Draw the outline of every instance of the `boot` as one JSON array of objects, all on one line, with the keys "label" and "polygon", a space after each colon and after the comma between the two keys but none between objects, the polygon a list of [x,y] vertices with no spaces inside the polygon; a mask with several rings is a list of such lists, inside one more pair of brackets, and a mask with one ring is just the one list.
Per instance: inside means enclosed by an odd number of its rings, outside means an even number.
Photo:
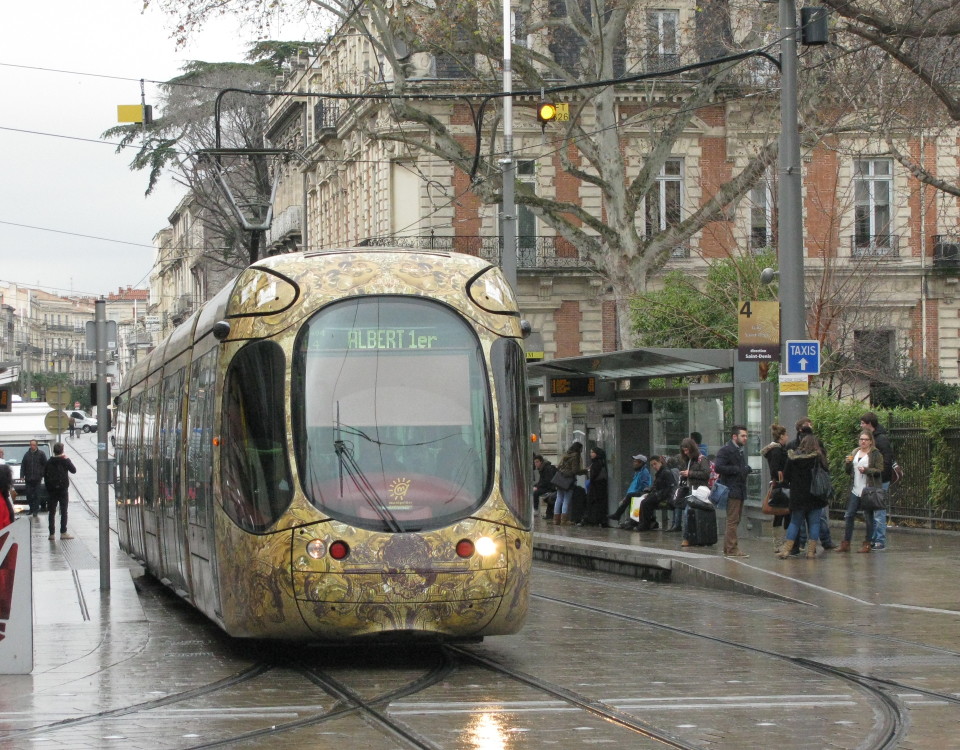
[{"label": "boot", "polygon": [[553,519],[554,525],[563,525],[565,514],[561,514],[555,513]]},{"label": "boot", "polygon": [[778,536],[774,538],[774,552],[775,554],[779,552],[782,545],[786,538],[782,536]]},{"label": "boot", "polygon": [[850,550],[850,542],[847,540],[843,540],[837,549],[837,553],[848,553]]},{"label": "boot", "polygon": [[862,545],[858,552],[859,553],[869,553],[872,551],[872,547],[871,542],[865,541]]},{"label": "boot", "polygon": [[785,539],[781,547],[777,557],[781,559],[785,559],[789,557],[791,552],[793,549],[795,542],[794,540]]},{"label": "boot", "polygon": [[812,559],[816,558],[817,550],[817,542],[811,539],[809,540],[807,545],[806,556],[808,559]]}]

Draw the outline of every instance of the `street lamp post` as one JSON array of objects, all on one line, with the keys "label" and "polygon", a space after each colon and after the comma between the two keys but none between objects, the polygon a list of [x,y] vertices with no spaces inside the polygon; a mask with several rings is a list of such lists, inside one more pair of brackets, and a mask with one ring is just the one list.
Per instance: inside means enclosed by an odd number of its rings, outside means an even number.
[{"label": "street lamp post", "polygon": [[517,257],[515,187],[514,179],[515,167],[512,153],[513,147],[512,68],[512,19],[510,0],[503,0],[503,93],[503,110],[504,126],[503,147],[504,155],[500,162],[502,169],[502,245],[501,266],[504,276],[516,293],[517,285]]},{"label": "street lamp post", "polygon": [[[798,60],[797,53],[798,33],[795,0],[779,0],[779,19],[781,31],[781,127],[779,155],[779,231],[778,236],[779,294],[781,312],[781,373],[786,359],[785,341],[806,339],[806,314],[805,310],[801,162],[798,122]],[[808,395],[780,396],[780,423],[791,429],[798,419],[807,414]]]}]

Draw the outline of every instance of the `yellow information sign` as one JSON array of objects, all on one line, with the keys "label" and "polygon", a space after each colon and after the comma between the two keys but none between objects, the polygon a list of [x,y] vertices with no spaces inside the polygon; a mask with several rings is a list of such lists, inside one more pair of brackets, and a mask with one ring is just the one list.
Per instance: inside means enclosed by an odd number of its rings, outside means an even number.
[{"label": "yellow information sign", "polygon": [[804,375],[780,375],[779,380],[779,391],[781,395],[809,395],[809,377]]},{"label": "yellow information sign", "polygon": [[71,390],[68,386],[52,386],[46,389],[46,402],[54,409],[64,409],[69,408],[73,401]]},{"label": "yellow information sign", "polygon": [[64,432],[69,429],[69,418],[65,412],[56,409],[49,412],[44,419],[44,425],[48,432],[52,434],[59,434]]},{"label": "yellow information sign", "polygon": [[738,312],[738,361],[749,362],[758,362],[778,360],[780,356],[780,332],[779,301],[740,301]]}]

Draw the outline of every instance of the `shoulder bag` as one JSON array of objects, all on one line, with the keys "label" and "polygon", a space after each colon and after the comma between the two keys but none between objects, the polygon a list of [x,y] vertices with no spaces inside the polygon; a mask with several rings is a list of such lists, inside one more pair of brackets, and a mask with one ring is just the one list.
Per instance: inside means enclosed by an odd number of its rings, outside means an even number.
[{"label": "shoulder bag", "polygon": [[687,498],[690,493],[689,487],[684,482],[673,489],[667,503],[671,508],[678,509],[685,507]]},{"label": "shoulder bag", "polygon": [[727,503],[729,496],[729,488],[718,480],[714,485],[710,493],[709,499],[714,504],[716,508],[723,510],[726,509]]},{"label": "shoulder bag", "polygon": [[561,490],[566,490],[571,488],[575,481],[575,477],[565,475],[558,470],[551,479],[551,484]]},{"label": "shoulder bag", "polygon": [[819,499],[824,500],[831,498],[833,494],[833,488],[829,473],[818,462],[815,462],[811,472],[811,482],[810,491],[811,495]]},{"label": "shoulder bag", "polygon": [[783,491],[777,487],[775,482],[771,482],[768,491],[762,501],[761,510],[765,515],[780,516],[789,515],[791,510],[787,507],[789,500],[788,496],[783,495]]},{"label": "shoulder bag", "polygon": [[864,488],[860,496],[859,509],[865,511],[871,511],[886,510],[888,503],[888,495],[887,491],[881,487],[868,487]]}]

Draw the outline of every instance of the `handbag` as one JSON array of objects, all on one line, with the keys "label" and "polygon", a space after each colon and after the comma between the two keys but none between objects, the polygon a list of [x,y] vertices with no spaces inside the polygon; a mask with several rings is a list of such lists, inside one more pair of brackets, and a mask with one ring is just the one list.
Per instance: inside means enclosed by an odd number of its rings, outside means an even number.
[{"label": "handbag", "polygon": [[888,494],[886,490],[881,487],[865,487],[860,496],[859,509],[865,511],[871,511],[886,510],[888,501]]},{"label": "handbag", "polygon": [[815,463],[811,472],[811,480],[810,491],[811,495],[819,499],[824,500],[830,499],[833,494],[833,488],[829,473],[818,463]]},{"label": "handbag", "polygon": [[551,479],[551,484],[561,490],[567,490],[575,483],[575,476],[568,476],[563,474],[558,470]]},{"label": "handbag", "polygon": [[762,501],[761,510],[763,514],[775,516],[781,516],[790,514],[790,510],[783,501],[789,498],[780,494],[776,494],[777,505],[773,505],[775,493],[782,492],[780,488],[775,486],[775,482],[771,482],[767,492]]},{"label": "handbag", "polygon": [[684,507],[686,503],[686,500],[690,492],[689,487],[685,484],[681,484],[673,490],[667,502],[670,507],[674,509],[679,509]]},{"label": "handbag", "polygon": [[729,488],[718,480],[714,485],[710,493],[709,499],[713,503],[715,507],[722,510],[726,508],[729,495]]}]

